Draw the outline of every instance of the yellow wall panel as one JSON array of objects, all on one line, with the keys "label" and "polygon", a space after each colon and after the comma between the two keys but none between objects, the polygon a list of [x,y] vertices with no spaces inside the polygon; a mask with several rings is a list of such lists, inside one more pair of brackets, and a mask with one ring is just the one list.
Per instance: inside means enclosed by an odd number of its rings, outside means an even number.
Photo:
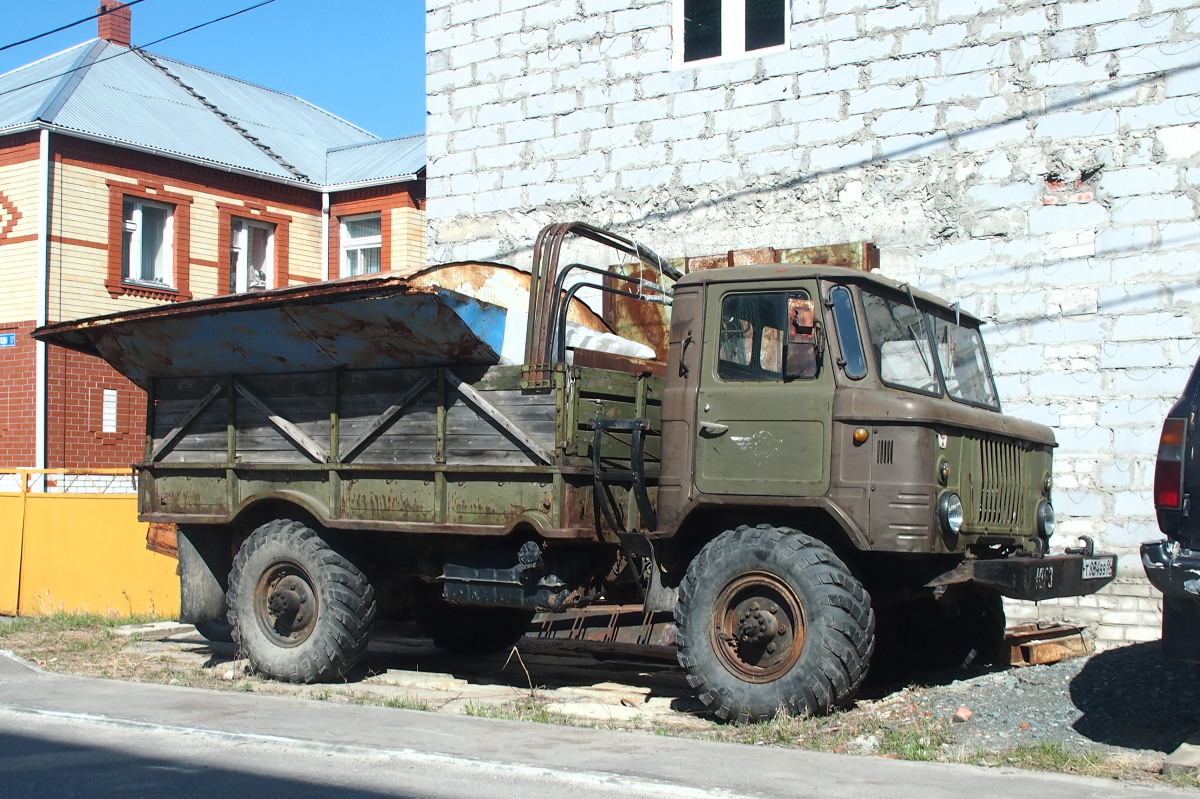
[{"label": "yellow wall panel", "polygon": [[22,494],[0,494],[0,615],[16,615],[18,607],[18,595],[21,560]]},{"label": "yellow wall panel", "polygon": [[19,609],[22,615],[39,615],[63,611],[119,614],[148,613],[174,617],[179,611],[179,587],[175,559],[146,550],[147,523],[137,522],[136,495],[26,494],[25,514]]}]

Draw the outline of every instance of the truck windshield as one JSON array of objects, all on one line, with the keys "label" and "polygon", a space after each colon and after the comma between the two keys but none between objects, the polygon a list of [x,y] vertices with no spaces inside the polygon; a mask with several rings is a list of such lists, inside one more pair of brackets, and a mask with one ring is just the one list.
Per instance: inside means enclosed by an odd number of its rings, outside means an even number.
[{"label": "truck windshield", "polygon": [[954,400],[998,410],[999,404],[981,336],[977,328],[956,324],[953,320],[919,309],[906,300],[889,298],[863,291],[862,298],[872,350],[878,365],[880,378],[885,384],[905,390],[937,396],[947,393]]}]

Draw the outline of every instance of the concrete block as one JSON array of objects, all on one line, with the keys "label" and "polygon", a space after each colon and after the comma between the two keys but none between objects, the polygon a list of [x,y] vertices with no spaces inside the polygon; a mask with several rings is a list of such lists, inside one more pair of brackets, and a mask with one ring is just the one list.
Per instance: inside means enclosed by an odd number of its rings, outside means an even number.
[{"label": "concrete block", "polygon": [[882,85],[863,90],[853,90],[849,92],[848,113],[853,114],[900,108],[911,108],[917,104],[917,84],[913,83],[906,85]]},{"label": "concrete block", "polygon": [[577,95],[575,91],[561,91],[556,93],[535,95],[527,99],[525,103],[526,118],[532,119],[550,116],[560,116],[572,112],[577,106]]},{"label": "concrete block", "polygon": [[1131,77],[1174,70],[1189,70],[1195,68],[1195,55],[1189,46],[1178,43],[1167,43],[1134,48],[1128,51],[1118,51],[1118,65],[1115,77],[1120,78]]},{"label": "concrete block", "polygon": [[793,46],[803,47],[815,44],[856,39],[858,35],[858,28],[856,16],[852,14],[826,13],[819,18],[811,21],[793,22],[791,33],[791,41]]},{"label": "concrete block", "polygon": [[895,38],[889,34],[871,37],[866,37],[830,42],[828,49],[828,66],[833,67],[849,64],[865,65],[886,58],[891,55],[896,45]]},{"label": "concrete block", "polygon": [[805,145],[811,145],[828,142],[836,142],[845,140],[864,130],[864,118],[860,116],[854,116],[835,120],[819,120],[797,124],[797,141]]},{"label": "concrete block", "polygon": [[924,8],[890,4],[866,11],[862,16],[862,29],[869,35],[885,31],[896,31],[903,32],[924,27],[928,21],[928,11]]},{"label": "concrete block", "polygon": [[1181,172],[1179,168],[1174,166],[1142,166],[1122,169],[1106,170],[1101,173],[1096,189],[1111,197],[1121,197],[1137,195],[1168,193],[1180,187]]},{"label": "concrete block", "polygon": [[592,152],[570,158],[559,159],[556,163],[555,180],[560,181],[567,181],[592,176],[605,169],[605,162],[604,155],[599,152]]},{"label": "concrete block", "polygon": [[549,138],[554,135],[554,120],[550,118],[527,119],[503,125],[503,135],[506,143],[526,142]]},{"label": "concrete block", "polygon": [[1008,105],[1004,99],[997,97],[988,97],[980,100],[976,100],[964,105],[951,104],[944,107],[944,122],[947,129],[954,130],[964,128],[984,127],[1001,121],[1011,116]]},{"label": "concrete block", "polygon": [[[787,99],[794,95],[794,87],[795,78],[791,76],[782,76],[733,87],[733,94],[732,107],[737,108],[772,103]],[[725,108],[724,101],[716,108]]]},{"label": "concrete block", "polygon": [[1095,51],[1111,51],[1125,48],[1140,47],[1170,41],[1175,14],[1160,14],[1152,17],[1141,17],[1134,19],[1127,19],[1109,24],[1097,26],[1093,31]]},{"label": "concrete block", "polygon": [[753,80],[756,76],[757,66],[754,59],[740,59],[732,61],[713,64],[705,64],[703,68],[695,71],[696,89],[715,88],[738,84]]},{"label": "concrete block", "polygon": [[553,91],[553,82],[551,73],[541,72],[530,72],[529,74],[501,81],[500,90],[505,98],[510,100],[523,97],[547,93]]},{"label": "concrete block", "polygon": [[919,106],[897,109],[879,114],[871,125],[871,129],[877,136],[891,136],[933,132],[937,126],[937,109],[930,106]]},{"label": "concrete block", "polygon": [[991,44],[962,47],[945,52],[942,57],[943,71],[948,75],[990,71],[998,68],[1012,66],[1012,59],[1006,44]]},{"label": "concrete block", "polygon": [[1147,101],[1131,107],[1117,109],[1120,130],[1125,131],[1151,131],[1168,126],[1188,125],[1196,121],[1197,115],[1186,99],[1171,98],[1162,102],[1153,102]]},{"label": "concrete block", "polygon": [[827,67],[823,45],[811,45],[804,47],[798,47],[793,43],[792,47],[786,51],[768,54],[761,57],[763,76],[770,77],[785,75],[801,75],[805,73],[822,70]]},{"label": "concrete block", "polygon": [[1065,112],[1051,113],[1034,121],[1034,136],[1046,137],[1054,139],[1075,138],[1087,138],[1114,134],[1117,130],[1117,112],[1111,108],[1090,112]]},{"label": "concrete block", "polygon": [[562,204],[570,201],[577,189],[573,184],[554,182],[530,185],[526,190],[529,202],[536,208],[554,204]]},{"label": "concrete block", "polygon": [[899,42],[898,55],[909,55],[921,53],[938,54],[959,46],[966,40],[969,32],[967,25],[962,23],[936,25],[928,30],[917,29],[899,34]]},{"label": "concrete block", "polygon": [[950,138],[955,144],[957,149],[971,153],[989,152],[1028,141],[1030,134],[1029,121],[1017,119],[1010,122],[999,122],[949,131]]},{"label": "concrete block", "polygon": [[[840,145],[827,145],[813,148],[809,154],[808,169],[813,172],[830,171],[839,171],[868,163],[872,160],[873,146],[872,142],[853,142]],[[802,125],[801,136],[804,135]]]},{"label": "concrete block", "polygon": [[606,127],[609,123],[607,112],[604,108],[583,108],[560,116],[555,121],[555,129],[559,135],[599,129]]},{"label": "concrete block", "polygon": [[1054,206],[1044,206],[1030,211],[1030,232],[1034,234],[1042,234],[1069,229],[1096,229],[1109,223],[1107,210],[1097,203],[1083,203],[1074,205]]},{"label": "concrete block", "polygon": [[1190,197],[1182,194],[1155,194],[1147,196],[1136,196],[1117,199],[1112,203],[1111,218],[1114,225],[1133,225],[1154,222],[1193,219],[1196,213],[1194,204]]},{"label": "concrete block", "polygon": [[575,3],[570,0],[550,0],[546,2],[537,2],[525,5],[523,21],[526,28],[542,28],[548,30],[560,23],[566,22],[576,17],[577,10]]},{"label": "concrete block", "polygon": [[1109,79],[1107,57],[1103,56],[1092,56],[1084,58],[1067,58],[1044,61],[1032,64],[1028,67],[1029,73],[1036,83],[1045,86],[1051,86],[1071,84],[1085,84],[1089,85],[1101,84]]},{"label": "concrete block", "polygon": [[1035,8],[1019,13],[1009,13],[987,20],[980,30],[980,39],[986,42],[996,39],[1010,39],[1016,37],[1035,36],[1040,37],[1047,33],[1049,26],[1049,22],[1045,8]]},{"label": "concrete block", "polygon": [[526,167],[505,169],[502,174],[500,186],[504,188],[522,187],[536,185],[551,180],[554,167],[553,162],[543,161]]},{"label": "concrete block", "polygon": [[822,94],[814,96],[808,96],[792,100],[786,100],[775,105],[782,119],[789,122],[808,122],[833,119],[840,114],[842,99],[838,94]]},{"label": "concrete block", "polygon": [[1156,138],[1165,158],[1169,160],[1182,160],[1194,158],[1200,154],[1200,125],[1193,124],[1167,127],[1157,131]]},{"label": "concrete block", "polygon": [[1130,14],[1129,4],[1124,0],[1080,0],[1080,2],[1065,2],[1058,5],[1060,27],[1065,28],[1081,27],[1127,19]]},{"label": "concrete block", "polygon": [[891,83],[906,84],[913,81],[935,77],[938,72],[938,64],[936,56],[924,54],[915,56],[882,58],[868,65],[870,74],[870,84],[875,85]]}]

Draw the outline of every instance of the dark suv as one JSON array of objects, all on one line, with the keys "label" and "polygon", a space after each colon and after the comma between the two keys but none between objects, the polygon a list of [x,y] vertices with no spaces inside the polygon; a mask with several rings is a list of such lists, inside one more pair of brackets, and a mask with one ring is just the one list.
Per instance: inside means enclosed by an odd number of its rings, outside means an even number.
[{"label": "dark suv", "polygon": [[1142,561],[1149,581],[1164,594],[1162,640],[1164,652],[1168,657],[1200,663],[1200,521],[1191,505],[1192,496],[1200,498],[1200,440],[1196,431],[1200,402],[1200,361],[1198,361],[1181,397],[1171,409],[1162,428],[1155,472],[1154,499],[1159,527],[1168,538],[1143,544],[1141,548]]}]

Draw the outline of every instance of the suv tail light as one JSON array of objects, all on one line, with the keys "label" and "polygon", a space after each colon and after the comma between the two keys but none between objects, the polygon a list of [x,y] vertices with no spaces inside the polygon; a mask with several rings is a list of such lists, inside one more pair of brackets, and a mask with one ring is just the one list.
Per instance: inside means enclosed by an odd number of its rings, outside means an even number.
[{"label": "suv tail light", "polygon": [[1182,418],[1166,418],[1162,429],[1156,465],[1154,485],[1154,500],[1157,508],[1167,510],[1177,510],[1182,508],[1183,501],[1182,472],[1187,420]]}]

